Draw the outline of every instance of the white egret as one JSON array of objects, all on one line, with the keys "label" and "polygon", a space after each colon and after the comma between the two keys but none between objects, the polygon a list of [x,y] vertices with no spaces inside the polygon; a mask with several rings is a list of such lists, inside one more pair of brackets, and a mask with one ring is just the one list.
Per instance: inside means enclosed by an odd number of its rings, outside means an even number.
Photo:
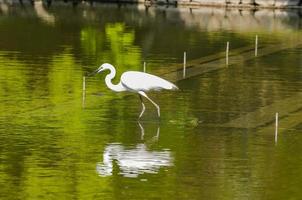
[{"label": "white egret", "polygon": [[122,74],[121,78],[119,83],[115,85],[110,81],[116,76],[116,71],[113,65],[107,63],[103,63],[98,69],[93,72],[93,74],[101,72],[105,70],[109,70],[111,72],[105,77],[105,82],[108,88],[116,92],[120,92],[127,91],[131,92],[138,93],[142,104],[142,110],[139,116],[139,120],[141,118],[145,110],[145,106],[142,99],[142,96],[149,100],[157,109],[158,117],[160,117],[160,107],[150,98],[149,98],[145,92],[149,91],[154,90],[158,91],[163,89],[170,90],[178,90],[178,87],[172,83],[157,76],[149,74],[144,72],[134,71],[128,71]]}]

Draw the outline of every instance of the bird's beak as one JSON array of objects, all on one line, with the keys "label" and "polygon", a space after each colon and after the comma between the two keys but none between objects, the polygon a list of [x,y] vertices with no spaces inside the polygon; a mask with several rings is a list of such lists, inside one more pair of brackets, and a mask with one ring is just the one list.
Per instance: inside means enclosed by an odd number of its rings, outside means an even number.
[{"label": "bird's beak", "polygon": [[105,70],[106,69],[100,69],[96,72],[99,73]]},{"label": "bird's beak", "polygon": [[95,75],[95,74],[100,72],[104,70],[102,69],[96,69],[96,70],[92,72],[87,75],[88,77],[91,76]]},{"label": "bird's beak", "polygon": [[98,71],[98,69],[94,71],[88,74],[87,73],[87,77],[89,77],[95,75]]}]

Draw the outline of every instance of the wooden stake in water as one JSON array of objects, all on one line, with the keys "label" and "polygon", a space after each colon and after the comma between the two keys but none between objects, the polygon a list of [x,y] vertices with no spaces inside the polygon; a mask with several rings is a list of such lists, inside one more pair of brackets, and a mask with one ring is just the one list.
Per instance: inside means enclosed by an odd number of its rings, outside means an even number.
[{"label": "wooden stake in water", "polygon": [[255,42],[255,57],[257,57],[258,53],[258,35],[256,35]]},{"label": "wooden stake in water", "polygon": [[184,52],[183,65],[183,78],[185,78],[186,74],[186,52]]},{"label": "wooden stake in water", "polygon": [[226,51],[226,65],[230,64],[229,63],[229,41],[227,42]]},{"label": "wooden stake in water", "polygon": [[278,139],[278,113],[276,113],[275,120],[275,143],[277,143]]},{"label": "wooden stake in water", "polygon": [[82,92],[82,104],[83,108],[85,105],[85,101],[86,87],[86,78],[84,75],[83,77]]},{"label": "wooden stake in water", "polygon": [[144,62],[143,65],[143,71],[146,72],[146,62]]}]

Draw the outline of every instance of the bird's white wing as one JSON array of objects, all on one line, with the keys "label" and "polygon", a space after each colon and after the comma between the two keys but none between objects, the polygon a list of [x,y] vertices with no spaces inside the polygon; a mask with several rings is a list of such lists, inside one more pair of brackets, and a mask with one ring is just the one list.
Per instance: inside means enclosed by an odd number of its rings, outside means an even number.
[{"label": "bird's white wing", "polygon": [[169,90],[178,89],[174,84],[168,81],[157,76],[142,72],[134,71],[130,71],[122,74],[121,79],[121,83],[130,90],[141,91],[158,90],[165,89]]}]

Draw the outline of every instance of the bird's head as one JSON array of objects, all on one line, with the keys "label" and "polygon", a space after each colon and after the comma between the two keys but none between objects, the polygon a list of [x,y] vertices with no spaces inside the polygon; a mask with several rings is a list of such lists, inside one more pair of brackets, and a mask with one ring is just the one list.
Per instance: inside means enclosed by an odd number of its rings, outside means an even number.
[{"label": "bird's head", "polygon": [[103,71],[108,69],[109,70],[113,68],[113,66],[112,65],[108,63],[105,63],[103,64],[98,68],[96,73],[99,73]]},{"label": "bird's head", "polygon": [[94,74],[101,73],[103,71],[108,69],[109,70],[110,70],[114,67],[112,65],[108,63],[105,63],[103,64],[93,72],[88,75],[89,76],[96,75]]}]

